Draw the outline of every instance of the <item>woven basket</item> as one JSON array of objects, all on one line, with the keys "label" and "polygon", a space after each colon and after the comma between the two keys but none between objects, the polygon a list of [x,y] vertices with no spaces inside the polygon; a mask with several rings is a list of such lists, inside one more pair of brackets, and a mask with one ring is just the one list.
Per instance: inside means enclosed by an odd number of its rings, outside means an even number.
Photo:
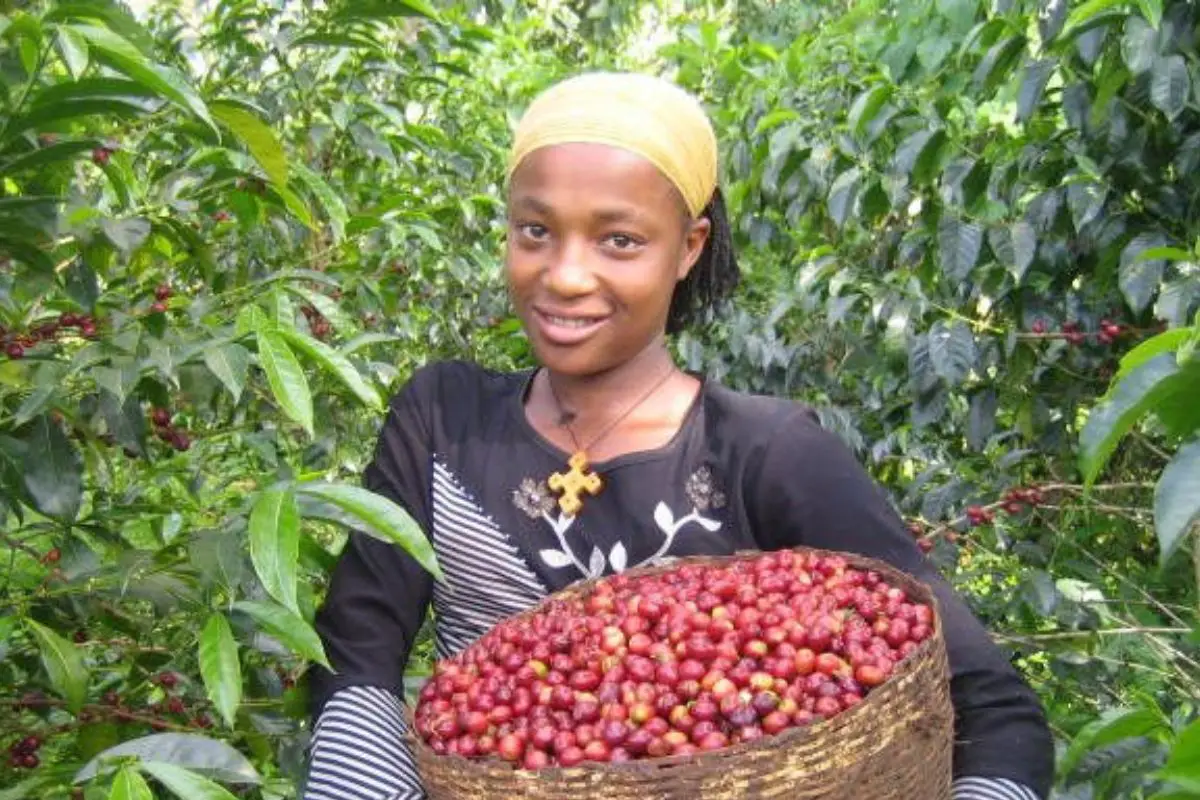
[{"label": "woven basket", "polygon": [[[926,585],[884,563],[852,554],[838,553],[856,568],[877,571],[888,582],[935,609],[934,633],[900,664],[888,681],[870,692],[863,701],[826,721],[711,752],[614,764],[594,764],[532,771],[517,770],[497,759],[476,762],[456,755],[437,756],[417,735],[410,736],[420,775],[430,800],[503,800],[520,797],[541,800],[746,800],[753,798],[841,800],[948,800],[951,796],[951,761],[953,720],[944,637],[936,600]],[[688,564],[719,565],[762,553],[742,553],[728,557],[692,557],[676,559],[668,565],[629,570],[631,576],[652,574]],[[555,594],[558,599],[587,593],[595,581],[577,583]],[[536,614],[540,605],[518,616]]]}]

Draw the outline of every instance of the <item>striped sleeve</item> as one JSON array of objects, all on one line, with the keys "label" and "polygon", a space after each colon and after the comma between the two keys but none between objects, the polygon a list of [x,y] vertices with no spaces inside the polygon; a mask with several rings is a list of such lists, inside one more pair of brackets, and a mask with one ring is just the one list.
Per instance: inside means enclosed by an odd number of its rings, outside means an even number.
[{"label": "striped sleeve", "polygon": [[311,745],[307,779],[303,800],[424,800],[412,753],[404,740],[406,725],[398,698],[389,691],[369,686],[352,686],[338,691],[327,701],[317,720]]},{"label": "striped sleeve", "polygon": [[1032,789],[1009,779],[963,776],[954,782],[952,800],[1042,800]]}]

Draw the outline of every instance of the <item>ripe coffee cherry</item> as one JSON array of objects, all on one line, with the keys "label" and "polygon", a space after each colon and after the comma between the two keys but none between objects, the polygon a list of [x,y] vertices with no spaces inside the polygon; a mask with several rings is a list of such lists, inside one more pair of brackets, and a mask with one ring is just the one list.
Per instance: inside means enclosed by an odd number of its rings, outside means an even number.
[{"label": "ripe coffee cherry", "polygon": [[1047,329],[1046,323],[1043,320],[1039,319],[1032,322],[1031,330],[1034,334],[1038,334],[1040,335],[1046,333]]},{"label": "ripe coffee cherry", "polygon": [[11,359],[16,360],[22,359],[25,354],[25,349],[21,344],[14,342],[8,344],[5,348],[6,355]]},{"label": "ripe coffee cherry", "polygon": [[112,151],[106,147],[99,147],[92,150],[91,160],[98,166],[104,166],[108,164],[111,156]]},{"label": "ripe coffee cherry", "polygon": [[168,300],[172,295],[172,289],[170,285],[165,283],[157,286],[154,293],[157,300],[162,301]]},{"label": "ripe coffee cherry", "polygon": [[165,313],[167,310],[167,305],[163,302],[157,301],[151,305],[150,308],[151,313],[158,314]]},{"label": "ripe coffee cherry", "polygon": [[168,690],[175,688],[178,682],[178,677],[175,673],[169,672],[161,672],[156,676],[155,681],[157,684]]},{"label": "ripe coffee cherry", "polygon": [[50,549],[43,557],[43,562],[49,564],[57,563],[61,558],[61,552],[59,548],[55,547]]},{"label": "ripe coffee cherry", "polygon": [[[738,560],[718,567],[686,566],[654,576],[618,575],[598,582],[581,597],[554,598],[530,615],[502,623],[465,651],[436,665],[433,678],[420,690],[414,729],[435,753],[482,759],[495,753],[524,769],[665,757],[745,743],[835,715],[860,702],[933,632],[933,611],[875,573],[856,570],[842,557],[788,552]],[[983,522],[991,512],[978,506],[969,513]]]},{"label": "ripe coffee cherry", "polygon": [[171,421],[171,414],[166,408],[154,408],[151,415],[153,424],[158,427],[166,427],[170,425]]}]

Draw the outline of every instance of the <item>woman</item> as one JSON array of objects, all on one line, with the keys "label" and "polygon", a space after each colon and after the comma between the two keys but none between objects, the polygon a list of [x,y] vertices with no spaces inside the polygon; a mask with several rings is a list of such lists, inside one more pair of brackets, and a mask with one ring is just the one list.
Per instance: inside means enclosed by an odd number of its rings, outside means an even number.
[{"label": "woman", "polygon": [[[400,549],[356,533],[350,537],[317,624],[336,675],[316,667],[312,675],[313,716],[317,719],[306,798],[310,800],[405,800],[422,796],[410,754],[401,742],[402,671],[430,601],[434,605],[438,656],[458,652],[496,623],[572,582],[673,557],[803,545],[861,553],[887,561],[933,585],[942,604],[956,709],[955,796],[963,800],[1026,800],[1047,795],[1052,772],[1053,746],[1039,703],[963,604],[920,553],[885,497],[837,438],[818,427],[811,412],[789,401],[737,393],[675,367],[664,339],[728,296],[738,281],[728,220],[717,185],[717,145],[710,123],[696,100],[669,82],[631,74],[587,74],[558,84],[536,99],[517,129],[510,161],[506,265],[510,293],[540,366],[510,375],[467,363],[441,363],[419,370],[392,402],[365,485],[406,507],[432,541],[447,579],[437,583]],[[573,472],[583,486],[560,480]]]}]

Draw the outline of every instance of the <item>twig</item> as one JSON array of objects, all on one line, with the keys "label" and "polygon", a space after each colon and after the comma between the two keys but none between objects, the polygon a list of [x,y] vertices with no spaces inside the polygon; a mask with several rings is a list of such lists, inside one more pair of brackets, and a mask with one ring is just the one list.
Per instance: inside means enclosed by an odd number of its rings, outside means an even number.
[{"label": "twig", "polygon": [[1011,635],[1007,638],[1019,639],[1032,642],[1057,640],[1111,635],[1162,634],[1185,635],[1192,633],[1192,629],[1184,627],[1124,627],[1117,628],[1056,632],[1041,634],[1031,634],[1019,636]]}]

